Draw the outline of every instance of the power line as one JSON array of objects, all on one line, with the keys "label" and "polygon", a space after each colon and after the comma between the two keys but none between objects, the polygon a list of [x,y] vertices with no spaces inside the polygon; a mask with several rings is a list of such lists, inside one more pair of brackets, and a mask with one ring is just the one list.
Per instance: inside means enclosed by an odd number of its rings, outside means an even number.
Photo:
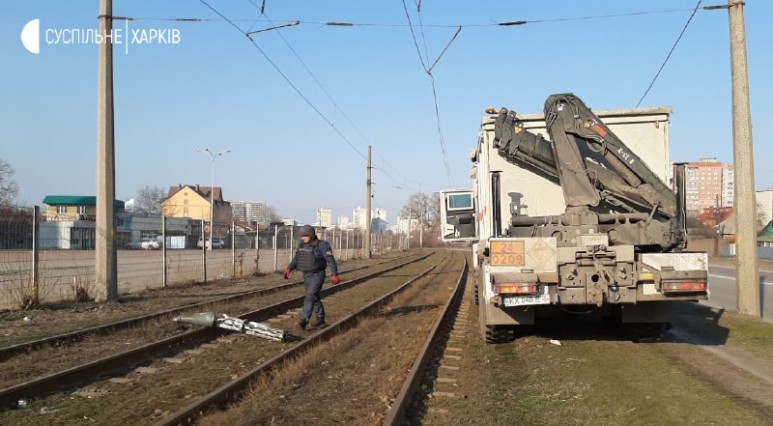
[{"label": "power line", "polygon": [[[357,22],[337,21],[311,21],[292,19],[284,19],[278,21],[287,23],[296,22],[303,24],[319,26],[371,27],[394,28],[418,27],[423,28],[474,28],[497,27],[516,26],[528,24],[605,19],[610,19],[649,15],[656,15],[691,12],[695,9],[674,9],[647,11],[640,11],[627,13],[594,15],[570,17],[527,20],[516,20],[486,23],[452,24],[426,24],[422,22],[418,24]],[[133,17],[132,17],[113,17],[117,19],[159,21],[194,22],[254,22],[254,19],[238,19],[188,18]],[[707,6],[702,9],[708,10],[719,6]],[[261,8],[256,3],[250,2],[256,7]]]},{"label": "power line", "polygon": [[669,9],[671,10],[648,11],[642,11],[626,13],[614,14],[593,15],[585,16],[559,18],[545,19],[501,22],[489,25],[507,26],[520,25],[538,23],[548,23],[574,21],[604,19],[649,15],[690,12],[694,9]]},{"label": "power line", "polygon": [[420,2],[415,1],[419,23],[419,27],[421,31],[421,36],[424,49],[425,58],[428,65],[429,63],[429,58],[427,45],[426,41],[426,37],[424,31],[422,16],[421,11],[421,6]]},{"label": "power line", "polygon": [[[411,185],[408,184],[408,179],[400,180],[396,178],[391,174],[387,170],[385,167],[374,167],[372,168],[384,174],[384,176],[396,184],[402,187],[415,191],[415,188]],[[419,187],[421,184],[419,181]]]},{"label": "power line", "polygon": [[[250,33],[244,31],[240,28],[231,20],[227,18],[203,0],[200,1],[215,13],[222,17],[224,21],[228,23],[250,39],[251,42],[265,58],[285,80],[318,115],[324,119],[349,146],[363,158],[365,157],[340,131],[331,120],[326,117],[289,79],[257,44],[250,36]],[[313,79],[323,91],[336,109],[340,111],[354,129],[367,141],[367,138],[338,105],[324,86],[300,57],[285,38],[282,36],[280,31],[277,31],[280,37]],[[399,181],[383,169],[379,169],[384,172],[384,174],[397,183],[405,185],[405,183]],[[261,13],[272,25],[276,25],[265,13]]]},{"label": "power line", "polygon": [[[372,146],[368,138],[354,123],[336,101],[327,89],[306,64],[306,62],[301,58],[287,39],[283,36],[281,31],[275,32],[282,40],[290,51],[301,64],[308,74],[325,94],[332,104],[335,109],[339,111],[349,124],[362,138],[367,144]],[[396,173],[403,177],[403,182],[400,181],[389,173],[383,168],[379,170],[385,174],[391,180],[399,184],[407,186],[405,183],[408,179],[405,175],[393,167]],[[276,28],[281,28],[266,14],[263,8],[260,15],[265,17],[267,21]],[[252,0],[246,0],[257,8],[259,6]],[[386,163],[386,159],[379,154],[383,162]]]},{"label": "power line", "polygon": [[[333,105],[335,109],[339,111],[356,132],[369,144],[370,144],[369,140],[363,133],[354,123],[336,101],[327,89],[316,76],[297,52],[282,34],[281,31],[277,31],[277,34],[313,80],[323,92]],[[276,25],[266,14],[266,18],[272,25]]]},{"label": "power line", "polygon": [[332,121],[325,116],[301,91],[278,66],[252,38],[252,37],[240,28],[231,20],[226,17],[221,13],[210,5],[204,0],[199,1],[222,18],[239,32],[249,39],[252,44],[270,64],[293,89],[324,121],[328,123],[344,142],[355,151],[358,155],[364,159],[366,159],[365,155],[357,149],[335,125]]},{"label": "power line", "polygon": [[[277,26],[267,15],[266,19],[275,27],[264,30],[254,31],[244,31],[234,22],[252,22],[250,29],[261,19],[229,19],[204,0],[199,0],[221,18],[173,18],[127,17],[119,18],[129,20],[145,20],[187,22],[226,22],[250,39],[251,43],[280,75],[296,92],[360,157],[365,158],[364,154],[336,127],[334,121],[321,112],[289,78],[256,42],[250,35],[254,33],[289,26],[307,24],[331,26],[407,27],[411,30],[412,38],[423,69],[430,77],[441,151],[448,181],[452,186],[452,181],[447,156],[439,111],[435,81],[432,71],[442,57],[459,34],[462,28],[479,27],[495,27],[518,26],[527,24],[617,18],[646,15],[693,12],[663,64],[637,106],[641,103],[655,82],[701,4],[702,0],[693,9],[675,9],[612,14],[515,21],[494,22],[486,24],[424,24],[421,15],[421,1],[414,0],[419,18],[418,25],[412,22],[404,0],[403,4],[406,14],[407,24],[397,24],[361,23],[338,21],[323,22],[294,20]],[[427,46],[423,28],[448,28],[457,27],[456,32],[430,67]],[[366,141],[369,140],[337,104],[330,94],[283,36],[277,31],[280,37],[332,103],[335,109],[340,112],[359,135]],[[421,34],[424,50],[424,56],[421,52],[414,27],[421,29]],[[265,16],[265,1],[259,6],[252,0],[247,0],[260,11],[260,16]],[[703,9],[710,9],[715,6],[708,6]]]},{"label": "power line", "polygon": [[685,32],[691,21],[697,12],[703,0],[699,0],[693,10],[691,14],[680,33],[653,79],[636,105],[636,108],[640,106],[642,102],[649,92],[658,78],[675,49]]},{"label": "power line", "polygon": [[423,69],[428,73],[428,68],[421,53],[421,50],[418,44],[417,38],[414,30],[414,26],[412,25],[411,18],[404,0],[402,1],[405,14],[408,24],[414,45],[420,60]]},{"label": "power line", "polygon": [[448,158],[445,146],[445,142],[441,124],[441,120],[440,116],[436,90],[435,86],[435,82],[434,75],[430,74],[431,83],[434,102],[435,111],[437,124],[438,135],[440,143],[443,161],[449,185],[453,187],[454,186],[452,176],[451,178],[450,170],[448,162]]},{"label": "power line", "polygon": [[[439,142],[441,149],[441,155],[443,162],[449,185],[453,187],[453,182],[451,177],[445,145],[445,141],[443,136],[434,76],[432,73],[434,67],[447,50],[450,45],[456,38],[462,29],[459,27],[454,35],[431,66],[428,66],[429,60],[427,56],[427,63],[425,63],[420,50],[416,36],[405,0],[402,0],[403,7],[410,30],[411,35],[418,55],[423,68],[430,78],[438,132]],[[425,45],[425,53],[426,51],[426,43]],[[420,8],[419,13],[420,16]]]}]

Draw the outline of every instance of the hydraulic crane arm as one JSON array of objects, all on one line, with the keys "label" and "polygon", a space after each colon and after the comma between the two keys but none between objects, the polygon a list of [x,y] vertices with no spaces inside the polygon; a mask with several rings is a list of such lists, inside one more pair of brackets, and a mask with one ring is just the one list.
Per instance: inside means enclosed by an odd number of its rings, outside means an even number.
[{"label": "hydraulic crane arm", "polygon": [[502,108],[498,113],[495,123],[495,141],[501,155],[510,161],[525,167],[560,184],[563,191],[567,207],[596,207],[602,203],[627,212],[655,212],[662,216],[669,218],[676,215],[676,199],[674,193],[594,114],[573,94],[558,94],[549,97],[545,105],[545,115],[548,132],[553,143],[524,129],[514,112]]},{"label": "hydraulic crane arm", "polygon": [[677,203],[677,197],[643,161],[634,153],[578,98],[572,94],[556,94],[549,97],[545,104],[545,121],[550,140],[526,130],[514,112],[502,109],[497,113],[494,129],[494,145],[504,159],[559,184],[564,194],[566,210],[562,215],[532,217],[522,216],[514,209],[510,223],[510,235],[519,236],[569,234],[596,226],[596,232],[609,232],[612,244],[631,244],[643,249],[666,250],[676,247],[683,247],[685,240],[683,206]]},{"label": "hydraulic crane arm", "polygon": [[[588,160],[580,156],[579,142],[584,142],[589,151],[595,153],[597,161],[618,176],[634,191],[630,196],[638,196],[666,217],[674,217],[676,213],[676,196],[633,151],[632,151],[575,95],[569,93],[552,95],[546,101],[544,109],[547,129],[555,145],[556,156],[559,163],[569,165],[561,168],[572,173],[572,177],[579,179],[584,175],[587,184],[582,186],[586,188],[582,195],[586,201],[593,186],[590,182],[590,175],[587,171]],[[600,184],[607,186],[603,180],[604,176],[599,175]]]}]

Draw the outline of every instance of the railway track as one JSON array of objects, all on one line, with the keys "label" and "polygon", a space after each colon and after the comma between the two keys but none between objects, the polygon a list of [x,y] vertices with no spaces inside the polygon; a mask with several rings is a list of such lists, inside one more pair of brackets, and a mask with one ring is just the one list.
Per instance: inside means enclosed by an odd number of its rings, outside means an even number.
[{"label": "railway track", "polygon": [[[304,299],[301,281],[226,297],[177,309],[163,311],[119,322],[47,339],[47,346],[37,342],[27,347],[27,351],[48,346],[51,350],[42,356],[31,359],[31,354],[4,362],[0,368],[0,383],[4,384],[4,389],[0,390],[0,407],[6,408],[18,405],[18,401],[36,397],[66,386],[72,386],[150,358],[180,351],[214,339],[228,333],[220,329],[179,327],[171,322],[172,316],[187,312],[198,312],[202,309],[221,308],[232,312],[242,312],[238,317],[246,320],[261,321],[283,312],[299,307]],[[337,286],[325,289],[324,294],[330,295],[392,271],[423,260],[430,255],[424,255],[399,259],[397,264],[380,265],[379,269],[356,278],[348,280]],[[19,364],[34,365],[33,370],[41,373],[38,378],[10,385],[18,374]],[[45,357],[57,357],[60,365],[63,359],[72,359],[71,365],[61,371],[45,370]],[[151,323],[146,330],[137,337],[136,329],[142,323]],[[255,304],[264,306],[260,309],[243,312],[246,305],[254,308]],[[103,347],[101,353],[88,349],[89,345]],[[69,345],[50,347],[53,343],[68,341]],[[114,348],[125,348],[129,344],[137,347],[116,352]],[[82,362],[86,354],[92,354],[90,362]],[[18,355],[21,351],[18,346],[9,349]],[[113,342],[112,349],[110,344],[105,344],[106,339]],[[104,355],[105,346],[110,354]],[[120,333],[126,331],[127,338]]]},{"label": "railway track", "polygon": [[[633,375],[644,365],[652,370],[637,381],[633,395],[655,394],[665,385],[682,396],[670,402],[680,408],[673,417],[659,417],[660,410],[647,410],[647,423],[699,415],[690,404],[709,399],[714,405],[730,401],[754,400],[743,408],[725,406],[711,415],[726,419],[742,414],[769,420],[773,409],[766,408],[766,380],[758,380],[762,386],[749,396],[742,392],[753,384],[742,382],[751,368],[733,374],[719,357],[701,357],[700,365],[691,365],[699,348],[672,340],[639,344],[621,340],[610,331],[581,324],[533,328],[514,343],[495,347],[482,344],[470,296],[464,298],[467,273],[462,266],[462,254],[446,250],[356,284],[347,281],[323,297],[331,326],[321,330],[295,329],[298,307],[273,303],[251,312],[253,319],[293,333],[289,341],[282,343],[206,328],[185,331],[216,332],[208,338],[102,371],[96,370],[78,386],[69,385],[21,400],[27,408],[0,411],[0,424],[193,424],[205,425],[238,424],[404,424],[408,423],[447,424],[452,419],[490,419],[493,425],[512,417],[524,423],[555,422],[561,406],[585,420],[598,419],[592,406],[582,409],[586,397],[593,401],[628,392],[628,383],[614,379],[621,369],[630,368]],[[639,415],[656,400],[626,398],[622,403]],[[553,411],[516,408],[523,404],[554,407]],[[628,359],[632,365],[618,363],[612,370],[602,361]],[[507,382],[507,396],[493,391]],[[711,378],[714,371],[735,380]],[[565,343],[554,347],[552,339]],[[492,363],[480,362],[482,355]],[[727,351],[725,357],[738,355]]]},{"label": "railway track", "polygon": [[[75,330],[7,346],[0,348],[0,363],[18,354],[27,353],[48,346],[58,346],[82,340],[88,335],[103,335],[119,330],[134,327],[154,320],[165,319],[187,312],[205,310],[209,307],[261,297],[301,286],[304,281],[295,279],[294,281],[269,287],[239,292],[225,296],[216,296],[203,301],[176,307],[100,325]],[[374,266],[383,266],[390,263],[408,261],[415,261],[424,255],[409,254],[381,262]],[[341,271],[342,275],[349,276],[353,273],[371,268],[374,265],[369,265]],[[388,271],[389,267],[383,270]]]},{"label": "railway track", "polygon": [[390,292],[358,309],[347,316],[332,324],[326,329],[305,340],[291,349],[268,360],[249,372],[221,387],[179,411],[167,417],[156,425],[174,425],[190,423],[198,413],[204,412],[214,407],[220,406],[226,402],[230,401],[260,376],[264,375],[311,347],[323,341],[328,340],[354,326],[365,317],[372,315],[395,298],[399,294],[405,291],[418,280],[448,261],[444,258],[425,270],[420,272]]},{"label": "railway track", "polygon": [[[265,380],[252,381],[251,390],[241,397],[241,403],[229,406],[229,411],[212,413],[196,420],[195,424],[210,425],[239,423],[246,424],[329,424],[347,422],[374,424],[387,418],[391,406],[406,407],[421,396],[409,391],[401,391],[401,387],[414,390],[414,377],[422,377],[433,363],[425,364],[445,346],[449,322],[455,317],[466,272],[466,263],[461,255],[447,252],[447,256],[425,272],[411,279],[398,289],[401,294],[374,301],[358,313],[355,323],[346,326],[347,332],[328,336],[326,342],[300,353],[293,359],[284,359],[282,370]],[[190,419],[180,418],[167,418],[163,424],[183,424]],[[199,407],[189,407],[194,413]]]},{"label": "railway track", "polygon": [[[174,375],[195,378],[188,386],[195,388],[213,387],[200,377],[232,377],[236,371],[259,361],[256,368],[264,374],[283,359],[311,344],[327,339],[329,335],[342,332],[362,316],[375,309],[408,286],[418,278],[414,278],[395,289],[389,290],[387,294],[348,315],[325,330],[307,337],[301,333],[288,343],[271,342],[240,335],[226,335],[217,329],[196,329],[171,338],[153,342],[140,348],[85,364],[1,390],[0,399],[5,407],[18,405],[20,400],[27,407],[34,400],[37,405],[60,405],[76,395],[83,395],[83,389],[94,388],[108,389],[107,394],[118,393],[117,386],[124,382],[133,382],[134,376],[179,364],[185,364],[187,360],[204,352],[222,361],[216,364],[202,359],[201,365],[215,365],[214,369],[195,367],[189,372],[184,371],[196,362],[190,362]],[[426,267],[427,259],[423,258],[381,270],[378,275],[348,281],[325,290],[325,300],[340,292],[351,293],[361,292],[356,300],[368,300],[373,298],[372,292],[381,293],[394,286],[394,277],[426,274],[432,267],[418,274],[415,270],[418,266]],[[254,321],[268,321],[285,328],[294,323],[296,317],[293,311],[301,305],[303,296],[298,296],[239,316]],[[204,406],[221,403],[239,390],[239,383],[245,384],[251,379],[247,371],[228,384],[216,386],[232,388],[220,390],[204,398]],[[88,383],[89,385],[78,389],[75,394],[56,393],[48,397],[40,397],[64,386],[72,389],[73,383]],[[197,406],[182,414],[169,416],[162,424],[174,424],[177,418],[190,417],[190,413],[200,412],[202,408]],[[0,414],[0,422],[5,422],[4,417],[14,418],[21,410],[9,410]],[[224,346],[230,346],[225,360],[216,352]],[[164,374],[157,374],[150,382],[167,380]],[[172,410],[161,409],[164,418]]]},{"label": "railway track", "polygon": [[[466,261],[455,285],[451,296],[445,304],[440,315],[433,326],[413,364],[411,369],[383,422],[385,426],[401,425],[406,423],[406,414],[411,406],[420,407],[424,405],[427,398],[431,395],[445,395],[449,392],[430,393],[426,389],[432,389],[431,385],[425,388],[421,387],[422,383],[434,382],[454,383],[454,378],[440,377],[439,373],[444,359],[449,360],[458,359],[463,348],[455,346],[455,339],[464,333],[463,323],[467,320],[469,306],[469,298],[465,299],[464,294],[468,266]],[[455,366],[450,366],[447,361],[445,367],[454,370]],[[456,327],[457,323],[461,326]]]}]

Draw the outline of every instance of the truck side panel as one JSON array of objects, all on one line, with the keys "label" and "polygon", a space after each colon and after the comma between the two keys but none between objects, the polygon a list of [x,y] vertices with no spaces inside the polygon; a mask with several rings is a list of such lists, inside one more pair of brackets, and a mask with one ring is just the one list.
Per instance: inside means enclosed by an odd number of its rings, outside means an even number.
[{"label": "truck side panel", "polygon": [[[480,152],[480,160],[477,165],[478,190],[486,193],[491,190],[490,171],[500,171],[501,188],[516,188],[502,191],[501,218],[510,218],[511,203],[522,215],[539,216],[562,214],[565,209],[565,202],[562,190],[559,184],[533,172],[510,163],[500,156],[493,146],[494,132],[494,117],[484,117],[482,121]],[[596,113],[608,127],[624,140],[631,150],[635,151],[653,172],[666,183],[670,183],[671,175],[669,155],[669,120],[670,108],[663,107],[650,109],[603,111]],[[541,132],[543,137],[547,138],[543,114],[529,114],[520,116],[524,123],[524,128],[533,132]],[[490,208],[490,203],[480,208]],[[487,236],[492,236],[490,231]]]}]

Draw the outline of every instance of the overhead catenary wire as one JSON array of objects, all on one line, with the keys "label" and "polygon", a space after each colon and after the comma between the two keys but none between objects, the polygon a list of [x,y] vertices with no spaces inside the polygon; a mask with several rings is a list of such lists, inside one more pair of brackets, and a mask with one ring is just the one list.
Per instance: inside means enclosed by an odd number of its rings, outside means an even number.
[{"label": "overhead catenary wire", "polygon": [[[437,92],[434,79],[431,73],[434,67],[459,34],[462,28],[483,27],[504,27],[529,24],[599,19],[607,19],[646,15],[693,12],[669,55],[669,58],[673,50],[700,6],[701,0],[696,7],[689,9],[674,9],[643,11],[615,14],[607,14],[541,19],[494,22],[482,24],[427,24],[423,22],[421,15],[421,1],[414,0],[419,17],[418,25],[410,21],[410,15],[403,0],[403,4],[408,20],[407,24],[391,23],[365,23],[338,21],[319,22],[319,21],[288,20],[286,25],[301,25],[306,24],[355,27],[359,26],[384,27],[407,27],[411,29],[412,36],[424,70],[430,75],[438,127],[438,131],[446,174],[451,184],[451,177],[445,152],[444,139],[440,125],[439,107],[437,101]],[[125,17],[121,19],[134,20],[161,20],[181,22],[210,22],[223,21],[227,22],[240,32],[249,38],[254,46],[297,93],[323,120],[327,122],[342,139],[359,155],[364,158],[362,153],[336,126],[334,120],[329,118],[306,97],[302,91],[295,85],[250,36],[249,32],[241,29],[235,22],[247,21],[255,23],[256,19],[230,19],[220,13],[205,1],[201,0],[203,4],[218,15],[221,19],[205,18],[169,18]],[[426,41],[423,35],[423,28],[449,28],[456,27],[457,31],[433,64],[429,66],[429,57],[427,51]],[[414,27],[422,28],[422,38],[424,42],[424,55],[422,55],[417,42]],[[362,133],[334,101],[334,106],[347,120],[358,133],[366,139]],[[265,14],[265,0],[259,5],[252,0],[247,0],[260,10],[261,16]],[[668,60],[668,57],[640,101],[644,99]],[[708,10],[719,6],[707,6],[702,9]]]},{"label": "overhead catenary wire", "polygon": [[438,133],[441,150],[441,155],[448,181],[449,186],[453,186],[453,182],[450,171],[442,128],[436,88],[434,76],[432,70],[439,60],[447,50],[450,45],[456,38],[461,30],[461,26],[435,61],[432,66],[428,66],[429,58],[427,58],[427,63],[423,60],[416,36],[405,0],[402,0],[403,7],[413,41],[416,50],[423,68],[430,78]]},{"label": "overhead catenary wire", "polygon": [[642,102],[654,85],[665,66],[669,60],[678,44],[682,38],[693,18],[697,12],[703,0],[699,0],[696,5],[693,9],[691,14],[674,43],[660,67],[656,74],[643,94],[636,105],[636,108],[640,106]]},{"label": "overhead catenary wire", "polygon": [[424,52],[426,63],[429,64],[429,55],[426,41],[426,37],[424,31],[423,22],[421,12],[421,7],[420,3],[415,1],[417,10],[417,14],[419,21],[419,26],[421,33],[421,37],[424,49]]},{"label": "overhead catenary wire", "polygon": [[[485,23],[449,24],[430,24],[422,23],[418,25],[413,24],[414,27],[431,28],[455,28],[459,27],[466,28],[504,27],[531,24],[589,20],[611,19],[650,15],[655,15],[692,12],[693,8],[687,9],[672,9],[632,12],[626,13],[593,15],[569,17],[526,20],[514,20]],[[281,19],[276,21],[289,23],[298,21],[302,25],[360,27],[404,28],[412,26],[406,23],[384,23],[362,22],[332,21],[312,21],[292,19]],[[192,22],[224,22],[226,19],[202,18],[172,18],[150,17],[124,17],[120,19],[134,20]],[[228,19],[232,22],[254,22],[254,19],[236,19]],[[724,6],[704,6],[703,10],[709,10],[724,7]]]},{"label": "overhead catenary wire", "polygon": [[[293,47],[282,34],[281,30],[276,32],[276,33],[305,70],[333,105],[334,108],[341,113],[341,114],[362,138],[367,142],[369,142],[367,137],[360,130],[348,116],[338,103],[332,96],[325,86],[321,82]],[[274,25],[276,25],[268,16],[264,14],[268,22]],[[279,29],[279,26],[275,27]]]},{"label": "overhead catenary wire", "polygon": [[[251,42],[269,62],[275,69],[312,108],[318,114],[348,143],[361,157],[365,158],[340,131],[331,120],[326,117],[289,79],[275,64],[250,36],[250,33],[244,31],[208,4],[203,0],[200,1],[211,9],[239,31],[249,38]],[[304,68],[325,94],[337,110],[339,110],[356,131],[367,141],[365,136],[340,108],[329,92],[314,74],[285,38],[281,35],[281,31],[277,31],[277,33]],[[408,180],[400,181],[387,172],[384,168],[375,168],[381,171],[390,179],[399,184],[408,187],[405,183]],[[262,11],[261,16],[266,18],[266,20],[277,28],[279,27]]]},{"label": "overhead catenary wire", "polygon": [[[402,187],[412,190],[416,191],[413,185],[408,185],[409,179],[406,178],[402,180],[398,179],[389,172],[386,167],[378,165],[372,169],[380,171],[383,175],[396,184]],[[380,153],[381,152],[376,151],[376,153],[382,160],[384,165],[388,165],[399,174],[403,176],[394,166],[388,163]],[[417,183],[419,187],[422,186],[422,183],[418,181],[412,181]]]},{"label": "overhead catenary wire", "polygon": [[251,43],[269,63],[293,89],[324,121],[328,123],[344,142],[362,158],[366,160],[366,157],[335,125],[325,114],[320,111],[317,107],[289,78],[268,55],[252,38],[251,36],[244,31],[231,20],[209,4],[204,0],[199,1],[223,19],[239,32],[249,39]]},{"label": "overhead catenary wire", "polygon": [[[339,111],[344,118],[348,123],[360,136],[367,144],[373,146],[369,139],[349,117],[318,78],[285,37],[283,36],[281,31],[276,31],[276,33],[283,42],[309,75],[326,96],[333,105],[334,109]],[[276,24],[265,12],[264,3],[260,16],[265,18],[273,27],[273,30],[284,27]],[[400,181],[387,172],[383,166],[381,169],[393,181],[398,182]],[[252,0],[246,0],[257,8],[259,6]],[[402,173],[394,169],[399,174],[407,181],[407,177]],[[382,155],[382,161],[386,161]]]}]

